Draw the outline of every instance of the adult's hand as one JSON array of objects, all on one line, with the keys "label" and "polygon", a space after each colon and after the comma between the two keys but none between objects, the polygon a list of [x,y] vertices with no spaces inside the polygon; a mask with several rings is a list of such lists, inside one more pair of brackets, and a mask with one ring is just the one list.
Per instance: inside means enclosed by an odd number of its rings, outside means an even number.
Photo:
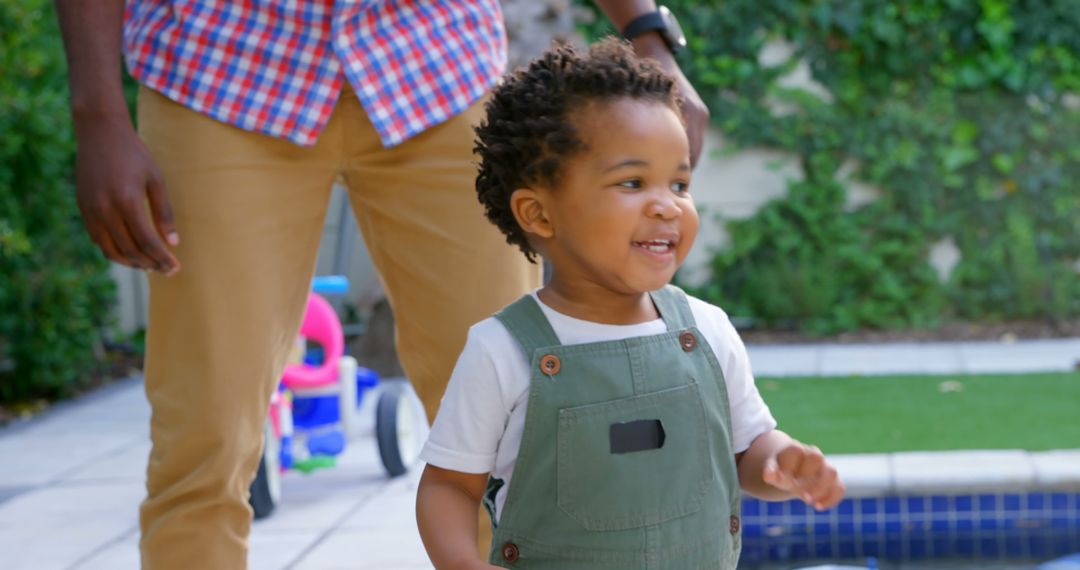
[{"label": "adult's hand", "polygon": [[165,244],[176,246],[179,242],[162,178],[148,151],[133,129],[127,116],[120,118],[95,117],[88,119],[76,118],[78,149],[76,161],[77,202],[88,234],[109,259],[121,264],[141,269],[157,271],[170,277],[180,269],[180,263]]},{"label": "adult's hand", "polygon": [[674,56],[659,35],[653,33],[643,35],[633,41],[635,51],[639,56],[652,58],[659,62],[663,69],[674,78],[689,140],[691,165],[696,166],[703,147],[705,131],[709,121],[709,111],[700,97],[680,68]]},{"label": "adult's hand", "polygon": [[175,246],[179,241],[161,176],[133,127],[127,111],[120,80],[120,40],[125,0],[56,0],[56,6],[67,55],[73,117],[77,141],[76,172],[77,202],[89,235],[109,259],[124,265],[173,275],[181,265],[165,243]]},{"label": "adult's hand", "polygon": [[[705,131],[709,120],[709,112],[701,98],[682,72],[670,49],[659,34],[655,31],[642,34],[631,41],[638,56],[653,58],[658,61],[664,70],[675,79],[677,92],[681,99],[681,108],[684,118],[689,141],[691,166],[696,165],[702,150]],[[633,19],[643,14],[657,10],[656,0],[593,0],[609,19],[616,30],[624,30]]]}]

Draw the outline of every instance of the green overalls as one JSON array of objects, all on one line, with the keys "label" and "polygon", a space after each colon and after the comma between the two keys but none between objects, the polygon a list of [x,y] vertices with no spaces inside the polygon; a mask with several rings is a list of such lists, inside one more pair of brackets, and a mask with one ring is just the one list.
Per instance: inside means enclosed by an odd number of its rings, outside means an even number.
[{"label": "green overalls", "polygon": [[[719,363],[696,326],[684,292],[671,285],[651,294],[668,331],[658,335],[563,347],[533,297],[525,296],[496,315],[526,352],[531,369],[530,391],[522,440],[505,506],[494,532],[490,562],[500,567],[535,570],[669,570],[735,569],[740,549],[740,493],[732,445],[732,433],[727,392]],[[485,501],[490,510],[502,481],[490,479]]]}]

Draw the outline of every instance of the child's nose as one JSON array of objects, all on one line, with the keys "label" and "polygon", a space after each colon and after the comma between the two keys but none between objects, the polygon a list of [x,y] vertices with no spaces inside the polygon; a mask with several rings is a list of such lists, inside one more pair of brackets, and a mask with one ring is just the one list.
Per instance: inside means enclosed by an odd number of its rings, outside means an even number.
[{"label": "child's nose", "polygon": [[682,210],[674,198],[669,191],[659,195],[654,199],[650,201],[648,212],[649,216],[663,219],[674,219],[681,215]]}]

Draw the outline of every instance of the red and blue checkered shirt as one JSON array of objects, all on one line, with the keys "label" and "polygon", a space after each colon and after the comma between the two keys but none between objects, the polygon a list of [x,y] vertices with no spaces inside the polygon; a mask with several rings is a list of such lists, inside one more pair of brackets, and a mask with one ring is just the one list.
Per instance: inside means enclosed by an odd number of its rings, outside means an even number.
[{"label": "red and blue checkered shirt", "polygon": [[392,146],[461,112],[492,87],[506,66],[506,39],[498,0],[127,0],[123,39],[126,62],[132,75],[143,84],[188,107],[223,122],[311,146],[328,121],[347,77],[386,147]]}]

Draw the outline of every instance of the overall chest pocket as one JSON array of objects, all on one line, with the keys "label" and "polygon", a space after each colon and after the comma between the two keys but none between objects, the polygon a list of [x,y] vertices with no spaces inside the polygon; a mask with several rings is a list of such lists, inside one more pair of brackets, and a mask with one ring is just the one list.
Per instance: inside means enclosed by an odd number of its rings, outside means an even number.
[{"label": "overall chest pocket", "polygon": [[622,530],[652,525],[693,513],[701,509],[702,501],[712,477],[709,438],[699,386],[693,383],[685,386],[607,402],[560,409],[557,437],[557,501],[560,508],[589,531]]}]

